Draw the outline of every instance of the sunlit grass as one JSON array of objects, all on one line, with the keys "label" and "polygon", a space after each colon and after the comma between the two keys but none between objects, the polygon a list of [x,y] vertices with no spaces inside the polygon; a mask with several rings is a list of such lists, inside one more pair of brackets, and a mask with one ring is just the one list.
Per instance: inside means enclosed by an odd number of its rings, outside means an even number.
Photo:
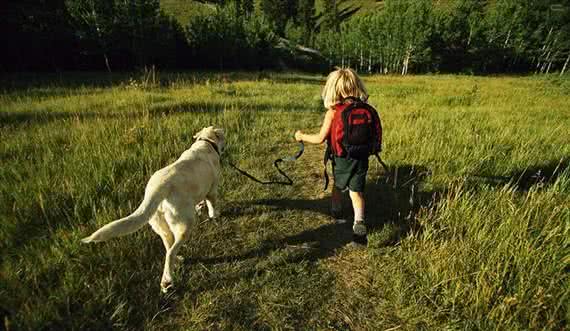
[{"label": "sunlit grass", "polygon": [[496,78],[460,76],[364,77],[373,103],[381,113],[385,132],[384,159],[392,169],[388,177],[371,159],[367,198],[370,241],[368,249],[350,249],[350,227],[331,224],[328,215],[328,193],[322,193],[322,146],[308,146],[301,160],[284,166],[295,182],[295,186],[259,186],[224,165],[222,187],[222,215],[219,220],[201,223],[182,252],[187,259],[177,273],[178,291],[165,297],[158,292],[164,252],[159,238],[149,229],[102,244],[82,246],[78,240],[105,223],[130,213],[141,201],[145,183],[154,171],[172,162],[192,143],[192,135],[205,125],[216,125],[225,128],[229,145],[224,157],[264,179],[278,179],[271,161],[295,153],[294,130],[317,130],[323,117],[319,96],[324,77],[292,74],[160,74],[161,83],[144,86],[137,75],[38,77],[27,82],[14,78],[6,83],[0,98],[0,251],[0,306],[5,328],[22,329],[250,329],[562,329],[568,321],[570,210],[568,157],[570,153],[570,81],[554,77]]}]

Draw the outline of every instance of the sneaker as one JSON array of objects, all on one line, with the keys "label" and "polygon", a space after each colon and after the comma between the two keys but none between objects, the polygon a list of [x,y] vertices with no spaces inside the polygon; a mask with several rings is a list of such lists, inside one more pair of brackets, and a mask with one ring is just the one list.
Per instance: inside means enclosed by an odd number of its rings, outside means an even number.
[{"label": "sneaker", "polygon": [[355,221],[353,227],[353,244],[355,244],[365,246],[367,245],[367,230],[366,226],[363,221]]},{"label": "sneaker", "polygon": [[364,221],[355,221],[353,227],[353,232],[355,235],[362,236],[366,236],[367,234],[367,229],[365,223],[364,225]]}]

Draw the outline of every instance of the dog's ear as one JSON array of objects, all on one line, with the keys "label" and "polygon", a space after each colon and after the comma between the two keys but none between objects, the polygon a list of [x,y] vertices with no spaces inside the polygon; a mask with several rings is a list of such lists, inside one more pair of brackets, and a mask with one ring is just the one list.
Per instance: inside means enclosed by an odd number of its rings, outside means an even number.
[{"label": "dog's ear", "polygon": [[224,130],[222,129],[214,129],[214,134],[215,132],[216,137],[220,138],[224,137]]},{"label": "dog's ear", "polygon": [[201,134],[204,129],[202,129],[196,133],[193,137],[195,139],[199,138]]}]

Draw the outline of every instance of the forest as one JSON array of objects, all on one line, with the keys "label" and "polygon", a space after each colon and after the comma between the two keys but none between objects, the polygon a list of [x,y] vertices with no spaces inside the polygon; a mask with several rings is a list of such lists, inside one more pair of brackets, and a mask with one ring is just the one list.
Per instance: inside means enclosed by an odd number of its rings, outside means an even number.
[{"label": "forest", "polygon": [[323,72],[335,66],[349,66],[366,73],[400,74],[417,73],[457,73],[480,74],[509,73],[566,73],[570,59],[570,0],[379,0],[365,10],[359,1],[339,0],[226,0],[199,1],[210,10],[199,11],[183,19],[178,19],[165,11],[160,0],[10,0],[4,5],[4,19],[0,26],[3,45],[7,45],[0,56],[0,72],[36,71],[127,71],[153,66],[162,70],[202,69],[207,70],[302,70]]}]

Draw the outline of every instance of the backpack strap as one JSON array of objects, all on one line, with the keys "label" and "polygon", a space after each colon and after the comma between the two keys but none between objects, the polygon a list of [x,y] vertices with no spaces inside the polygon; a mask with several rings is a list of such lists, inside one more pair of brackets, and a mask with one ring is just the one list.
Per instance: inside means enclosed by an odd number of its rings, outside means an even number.
[{"label": "backpack strap", "polygon": [[381,161],[378,154],[382,149],[382,132],[383,130],[381,121],[378,113],[376,109],[370,105],[367,105],[372,115],[372,118],[374,129],[375,127],[374,134],[375,153],[379,161]]},{"label": "backpack strap", "polygon": [[382,166],[386,172],[387,173],[389,174],[389,168],[387,166],[380,157],[378,152],[376,153],[374,153],[374,155],[378,161]]},{"label": "backpack strap", "polygon": [[376,160],[378,160],[384,169],[384,170],[389,177],[390,175],[390,169],[388,169],[388,167],[380,157],[380,154],[376,153],[374,153],[374,156],[376,156]]},{"label": "backpack strap", "polygon": [[347,97],[343,99],[343,103],[347,101],[348,100],[350,100],[352,104],[353,103],[362,103],[363,101],[362,99],[357,97],[352,96],[348,96],[350,97]]}]

